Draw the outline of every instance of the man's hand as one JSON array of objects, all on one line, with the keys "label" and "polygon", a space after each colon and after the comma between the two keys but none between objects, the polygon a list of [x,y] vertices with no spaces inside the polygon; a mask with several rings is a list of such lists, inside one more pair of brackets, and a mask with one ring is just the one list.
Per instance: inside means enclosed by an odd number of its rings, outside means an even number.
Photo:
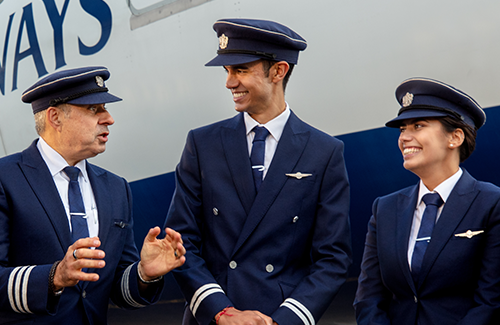
[{"label": "man's hand", "polygon": [[166,234],[165,238],[161,239],[156,238],[161,232],[159,227],[150,229],[145,239],[141,252],[141,260],[138,266],[141,276],[145,281],[149,281],[159,277],[184,264],[186,257],[183,255],[186,253],[181,236],[179,233],[169,228],[165,228]]},{"label": "man's hand", "polygon": [[99,275],[95,273],[88,273],[82,272],[82,268],[90,269],[91,268],[97,269],[105,267],[105,262],[103,259],[105,255],[104,251],[96,249],[90,249],[91,247],[96,248],[100,247],[101,243],[98,237],[94,237],[92,238],[82,238],[76,241],[73,245],[69,246],[64,258],[59,264],[56,269],[54,277],[54,282],[55,290],[59,290],[65,287],[74,286],[80,281],[89,281],[94,282],[99,280]]},{"label": "man's hand", "polygon": [[219,318],[215,317],[218,319],[218,325],[273,325],[273,321],[272,318],[258,311],[254,310],[247,310],[241,311],[235,308],[231,307],[223,314]]}]

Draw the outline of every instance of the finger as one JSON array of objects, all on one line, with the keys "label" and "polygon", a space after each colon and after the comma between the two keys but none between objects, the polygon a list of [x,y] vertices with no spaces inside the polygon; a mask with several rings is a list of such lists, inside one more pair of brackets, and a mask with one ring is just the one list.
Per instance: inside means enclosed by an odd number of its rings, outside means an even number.
[{"label": "finger", "polygon": [[185,247],[180,243],[178,243],[176,247],[176,249],[178,256],[180,256],[185,255],[186,251]]},{"label": "finger", "polygon": [[156,241],[157,236],[159,235],[161,231],[159,227],[153,227],[155,228],[151,228],[146,236],[145,241],[152,242]]},{"label": "finger", "polygon": [[78,272],[75,277],[76,279],[76,280],[80,281],[95,282],[99,280],[99,275],[96,273],[92,273]]},{"label": "finger", "polygon": [[75,250],[72,253],[73,258],[78,259],[103,259],[105,256],[105,252],[101,250],[96,249],[80,248]]},{"label": "finger", "polygon": [[69,250],[73,251],[73,250],[81,248],[83,248],[96,247],[94,248],[100,247],[101,243],[98,237],[91,237],[86,238],[82,238],[78,240],[69,247]]},{"label": "finger", "polygon": [[176,231],[172,229],[167,227],[165,230],[166,234],[166,237],[171,237],[169,238],[173,241],[178,241],[182,243],[182,238],[181,234]]}]

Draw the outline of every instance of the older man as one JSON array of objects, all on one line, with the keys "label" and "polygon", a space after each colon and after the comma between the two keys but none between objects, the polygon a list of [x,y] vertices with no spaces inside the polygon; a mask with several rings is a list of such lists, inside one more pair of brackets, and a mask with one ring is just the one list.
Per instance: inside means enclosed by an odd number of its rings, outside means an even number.
[{"label": "older man", "polygon": [[185,262],[184,251],[180,234],[166,228],[166,238],[156,239],[160,232],[159,226],[151,229],[145,239],[140,258],[133,240],[131,191],[125,180],[103,169],[89,163],[85,160],[104,152],[109,133],[108,128],[114,121],[104,104],[122,100],[109,93],[104,83],[110,75],[105,67],[88,67],[57,72],[39,81],[23,93],[22,100],[32,105],[39,137],[24,151],[0,159],[0,323],[75,324],[105,324],[109,297],[122,308],[136,308],[145,306],[158,300],[163,286],[162,275]]}]

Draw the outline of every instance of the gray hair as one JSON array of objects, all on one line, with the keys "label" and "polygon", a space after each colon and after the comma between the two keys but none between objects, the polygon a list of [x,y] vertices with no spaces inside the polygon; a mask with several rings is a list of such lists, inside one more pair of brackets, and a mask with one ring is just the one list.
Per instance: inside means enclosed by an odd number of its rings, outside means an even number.
[{"label": "gray hair", "polygon": [[[35,123],[35,129],[38,135],[41,136],[41,135],[44,131],[46,126],[46,108],[45,110],[35,113],[34,117]],[[66,104],[62,104],[57,106],[57,108],[59,108],[64,112],[65,116],[69,116],[69,114],[71,110],[71,106]]]}]

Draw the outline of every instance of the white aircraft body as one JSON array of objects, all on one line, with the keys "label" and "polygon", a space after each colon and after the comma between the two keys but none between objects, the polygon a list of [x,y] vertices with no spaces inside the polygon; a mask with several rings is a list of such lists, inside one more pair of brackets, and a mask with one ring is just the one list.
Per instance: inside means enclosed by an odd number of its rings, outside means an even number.
[{"label": "white aircraft body", "polygon": [[[416,179],[402,168],[402,159],[397,147],[397,131],[384,128],[383,123],[396,116],[399,106],[394,97],[394,90],[401,81],[410,77],[430,77],[450,84],[469,94],[485,108],[500,105],[500,1],[496,0],[349,0],[106,0],[0,0],[0,157],[23,150],[36,138],[31,107],[20,100],[22,92],[40,78],[57,70],[101,64],[111,69],[111,77],[107,82],[110,92],[123,98],[122,102],[109,104],[108,108],[115,120],[106,152],[91,161],[124,177],[132,183],[145,185],[140,191],[133,187],[135,204],[143,204],[148,197],[144,188],[154,189],[156,176],[171,175],[179,160],[187,133],[191,129],[233,116],[235,112],[230,91],[225,88],[225,73],[222,67],[203,67],[216,54],[218,40],[211,26],[218,18],[253,18],[274,20],[292,28],[307,40],[308,48],[301,53],[287,89],[286,98],[291,108],[300,118],[345,142],[347,166],[351,182],[352,200],[351,214],[355,260],[352,273],[357,275],[371,203],[374,198],[412,183]],[[496,108],[489,108],[486,126],[479,132],[477,156],[466,167],[479,179],[500,183],[495,168],[500,137],[493,126],[499,119]],[[161,210],[156,220],[162,220],[170,198],[165,197],[147,205]],[[173,188],[173,176],[165,186]],[[148,223],[140,218],[138,225]]]}]

